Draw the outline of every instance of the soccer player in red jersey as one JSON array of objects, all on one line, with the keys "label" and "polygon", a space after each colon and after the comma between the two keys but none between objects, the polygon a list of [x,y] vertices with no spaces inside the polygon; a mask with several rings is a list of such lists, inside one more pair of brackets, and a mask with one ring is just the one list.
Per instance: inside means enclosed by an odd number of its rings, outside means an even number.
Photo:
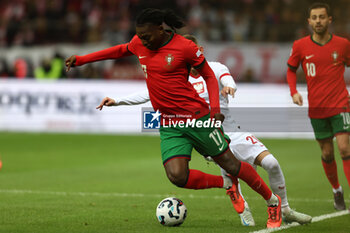
[{"label": "soccer player in red jersey", "polygon": [[338,210],[343,210],[346,208],[343,195],[343,191],[338,180],[337,167],[334,157],[334,152],[333,139],[335,135],[337,144],[343,163],[343,167],[345,175],[350,187],[350,154],[349,135],[350,129],[349,100],[349,96],[344,79],[345,65],[350,67],[350,43],[347,39],[339,37],[329,32],[328,28],[332,20],[329,5],[322,3],[313,3],[309,9],[309,16],[308,21],[313,31],[313,35],[305,37],[294,42],[288,64],[287,78],[293,102],[299,106],[303,106],[303,97],[297,92],[296,85],[296,71],[300,63],[301,63],[306,78],[308,90],[309,116],[315,133],[315,137],[319,144],[322,152],[322,164],[327,177],[333,189],[334,197],[334,207]]},{"label": "soccer player in red jersey", "polygon": [[[218,120],[223,120],[223,116],[220,112],[218,83],[213,72],[195,43],[175,33],[164,30],[162,24],[165,23],[173,29],[184,27],[183,22],[173,12],[154,9],[146,9],[139,14],[136,20],[136,34],[129,43],[119,45],[103,50],[82,56],[73,55],[66,60],[67,71],[73,66],[79,66],[91,62],[108,59],[115,59],[127,56],[136,55],[144,72],[151,102],[154,110],[161,113],[163,119],[173,115],[171,122],[190,120],[194,119],[203,123],[212,117]],[[268,228],[281,226],[281,200],[279,196],[274,195],[252,166],[247,163],[238,161],[230,150],[222,132],[221,128],[211,127],[205,129],[198,127],[183,127],[166,124],[170,121],[160,121],[164,124],[159,128],[161,140],[161,149],[163,164],[168,178],[175,186],[191,189],[228,188],[237,183],[237,178],[241,179],[262,196],[267,201],[269,217],[267,223]],[[215,162],[228,172],[228,176],[218,176],[207,174],[197,170],[189,169],[189,163],[193,147],[198,151],[204,151],[213,158]],[[191,67],[195,67],[204,78],[208,89],[210,104],[210,111],[207,102],[199,96],[188,80],[189,71]],[[100,109],[111,104],[111,98],[105,97],[97,108]]]}]

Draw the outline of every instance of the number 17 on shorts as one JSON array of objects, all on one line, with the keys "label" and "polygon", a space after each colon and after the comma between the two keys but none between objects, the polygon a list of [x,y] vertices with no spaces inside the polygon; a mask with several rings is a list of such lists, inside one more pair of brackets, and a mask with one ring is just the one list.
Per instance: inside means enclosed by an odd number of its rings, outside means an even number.
[{"label": "number 17 on shorts", "polygon": [[221,132],[217,129],[213,130],[209,135],[209,139],[210,137],[215,143],[218,147],[219,151],[222,151],[224,148],[226,144],[223,136]]}]

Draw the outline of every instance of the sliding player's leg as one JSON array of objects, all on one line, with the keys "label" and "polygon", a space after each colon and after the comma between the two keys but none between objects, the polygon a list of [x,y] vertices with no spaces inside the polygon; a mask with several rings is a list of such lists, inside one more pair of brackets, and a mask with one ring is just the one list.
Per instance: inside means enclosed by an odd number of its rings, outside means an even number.
[{"label": "sliding player's leg", "polygon": [[267,171],[269,179],[270,186],[274,193],[278,194],[281,198],[282,202],[282,215],[283,219],[286,223],[297,222],[300,224],[306,224],[312,222],[312,217],[308,215],[292,210],[289,206],[284,176],[280,166],[276,158],[268,151],[264,151],[258,155],[255,160],[255,164],[261,166]]},{"label": "sliding player's leg", "polygon": [[[227,150],[226,152],[221,155],[216,157],[212,157],[217,164],[224,169],[227,173],[244,181],[255,191],[259,193],[266,201],[268,206],[268,210],[269,216],[267,223],[268,228],[280,227],[282,219],[281,216],[281,200],[279,196],[272,193],[266,184],[251,165],[245,162],[241,162],[235,158],[231,150]],[[238,163],[239,169],[236,169]]]},{"label": "sliding player's leg", "polygon": [[273,192],[281,197],[282,203],[282,212],[284,219],[288,222],[297,222],[301,224],[310,223],[313,217],[303,214],[290,209],[287,198],[286,188],[285,184],[285,180],[281,169],[279,164],[275,157],[268,151],[264,144],[259,141],[255,136],[250,133],[246,132],[233,132],[228,134],[231,140],[230,145],[231,149],[235,155],[239,160],[247,162],[254,167],[258,165],[263,167],[267,171],[269,179],[270,186]]},{"label": "sliding player's leg", "polygon": [[237,178],[239,178],[247,183],[250,187],[261,195],[267,201],[269,217],[267,224],[268,228],[279,227],[281,223],[281,202],[280,197],[274,195],[266,184],[251,165],[247,163],[238,161],[229,148],[227,142],[221,129],[211,128],[213,129],[202,130],[198,129],[197,132],[193,132],[190,136],[193,140],[193,144],[197,151],[203,155],[211,156],[214,161],[229,174],[232,179],[234,184],[237,184]]}]

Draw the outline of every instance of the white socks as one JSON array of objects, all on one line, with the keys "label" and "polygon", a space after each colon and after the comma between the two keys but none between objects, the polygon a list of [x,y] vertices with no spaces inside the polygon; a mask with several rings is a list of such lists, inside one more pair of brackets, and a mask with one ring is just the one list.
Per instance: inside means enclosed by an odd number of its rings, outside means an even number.
[{"label": "white socks", "polygon": [[221,172],[221,174],[223,178],[223,188],[227,189],[231,188],[232,184],[233,186],[231,178],[229,177],[227,172],[222,168],[220,166]]},{"label": "white socks", "polygon": [[275,157],[271,154],[270,154],[263,158],[261,162],[261,166],[267,171],[269,179],[269,183],[271,188],[273,192],[274,193],[280,196],[281,198],[282,203],[281,204],[282,208],[284,207],[288,207],[288,203],[285,184],[285,180],[282,171],[278,162]]},{"label": "white socks", "polygon": [[266,202],[268,206],[278,206],[279,202],[277,197],[273,194],[272,194],[271,198],[268,200]]},{"label": "white socks", "polygon": [[336,189],[332,188],[333,192],[333,193],[342,192],[343,192],[343,190],[341,186],[338,186],[340,187]]}]

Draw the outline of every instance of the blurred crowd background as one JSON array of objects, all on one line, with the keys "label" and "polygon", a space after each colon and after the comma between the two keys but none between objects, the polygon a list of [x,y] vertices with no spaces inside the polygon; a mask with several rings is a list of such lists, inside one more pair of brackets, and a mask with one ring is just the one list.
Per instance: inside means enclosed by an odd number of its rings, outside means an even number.
[{"label": "blurred crowd background", "polygon": [[[310,0],[177,0],[170,1],[155,0],[0,0],[0,50],[15,47],[22,47],[45,46],[65,43],[79,45],[105,43],[111,46],[129,41],[135,33],[134,22],[136,15],[143,9],[147,7],[164,8],[171,8],[184,19],[187,24],[180,32],[193,34],[197,36],[199,40],[214,43],[232,42],[271,43],[289,43],[310,33],[307,23],[307,8],[314,1]],[[29,77],[54,79],[61,78],[105,78],[109,76],[100,66],[87,66],[74,72],[67,77],[63,65],[64,55],[57,51],[53,57],[43,58],[40,64],[35,66],[31,60],[21,56],[9,64],[6,58],[6,54],[0,54],[0,77],[8,77],[25,78]],[[350,0],[332,0],[326,1],[332,8],[333,23],[331,31],[340,36],[350,38]],[[129,61],[123,60],[116,64],[128,66]]]}]

